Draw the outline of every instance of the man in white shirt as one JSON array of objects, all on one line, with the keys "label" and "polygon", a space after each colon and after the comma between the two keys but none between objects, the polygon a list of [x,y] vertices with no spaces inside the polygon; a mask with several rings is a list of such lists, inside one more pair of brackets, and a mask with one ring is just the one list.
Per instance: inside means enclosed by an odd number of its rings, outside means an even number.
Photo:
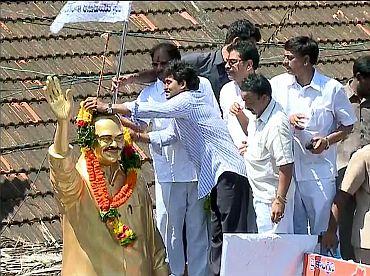
[{"label": "man in white shirt", "polygon": [[[229,45],[227,49],[229,54],[225,66],[228,77],[233,80],[223,86],[220,92],[220,105],[223,118],[227,124],[231,136],[237,147],[241,147],[247,139],[245,132],[241,126],[247,124],[248,117],[244,116],[242,110],[244,110],[244,102],[241,97],[241,93],[240,86],[245,78],[250,74],[254,73],[259,64],[259,55],[255,43],[247,41],[240,41],[236,43]],[[240,106],[240,112],[236,115],[230,113],[230,108],[236,101]],[[246,113],[250,113],[247,109]]]},{"label": "man in white shirt", "polygon": [[253,201],[257,219],[258,234],[271,231],[277,233],[294,233],[293,222],[294,187],[290,187],[293,170],[293,138],[288,119],[281,107],[271,96],[272,92],[271,86],[269,82],[264,76],[257,74],[250,74],[241,84],[241,96],[245,104],[246,108],[255,114],[255,118],[250,118],[248,126],[248,144],[245,156],[246,161],[248,178],[253,191]]},{"label": "man in white shirt", "polygon": [[337,171],[336,166],[336,143],[346,137],[351,131],[356,119],[354,112],[341,84],[335,80],[321,74],[314,66],[318,61],[319,50],[317,42],[306,36],[290,38],[284,45],[284,59],[283,64],[288,72],[271,79],[273,98],[281,105],[288,116],[294,132],[294,177],[296,184],[294,215],[294,223],[295,233],[302,234],[308,233],[308,222],[311,234],[319,234],[327,229],[331,204],[336,191],[335,179]]},{"label": "man in white shirt", "polygon": [[[234,143],[238,148],[242,149],[245,145],[247,141],[247,128],[243,129],[242,126],[247,126],[250,117],[254,117],[249,110],[244,109],[244,102],[241,97],[241,91],[239,87],[244,79],[250,74],[254,73],[259,64],[259,56],[258,51],[254,42],[241,40],[233,44],[230,44],[227,48],[228,54],[225,67],[228,77],[232,80],[224,85],[221,90],[219,100],[223,118],[227,125],[229,131]],[[256,220],[256,216],[253,205],[252,191],[250,193],[249,210],[248,219],[248,232],[257,232]],[[230,112],[231,107],[237,104],[238,109],[234,113]]]},{"label": "man in white shirt", "polygon": [[[151,122],[152,126],[150,133],[131,132],[132,140],[148,143],[153,160],[155,180],[156,214],[157,224],[165,244],[171,271],[171,275],[183,275],[185,267],[183,232],[184,223],[186,223],[186,233],[188,270],[189,274],[202,276],[207,274],[207,257],[205,253],[209,246],[206,215],[204,208],[204,199],[198,199],[197,180],[197,174],[195,168],[181,142],[176,137],[173,131],[168,130],[172,120],[168,118],[152,118],[145,121],[146,128]],[[136,101],[140,103],[162,103],[167,101],[163,80],[163,70],[170,61],[182,59],[177,47],[171,43],[159,43],[151,50],[152,64],[157,73],[158,80],[142,90]],[[205,101],[219,111],[219,108],[210,83],[206,78],[200,77],[200,93],[204,94]],[[154,135],[169,136],[169,144],[157,150],[151,142]]]}]

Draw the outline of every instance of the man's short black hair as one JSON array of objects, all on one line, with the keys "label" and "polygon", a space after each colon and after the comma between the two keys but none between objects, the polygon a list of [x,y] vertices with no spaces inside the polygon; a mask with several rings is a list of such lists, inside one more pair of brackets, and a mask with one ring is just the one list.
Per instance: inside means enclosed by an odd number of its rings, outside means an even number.
[{"label": "man's short black hair", "polygon": [[353,65],[353,76],[356,76],[357,72],[358,73],[362,74],[360,75],[367,78],[370,77],[370,55],[364,55],[366,56],[362,56],[356,59]]},{"label": "man's short black hair", "polygon": [[270,99],[272,94],[272,89],[270,83],[266,77],[265,77],[261,74],[251,74],[245,79],[244,79],[240,87],[242,91],[249,91],[258,95],[259,98],[263,95],[267,95]]},{"label": "man's short black hair", "polygon": [[157,50],[161,49],[165,50],[168,54],[170,58],[170,60],[180,60],[181,58],[181,54],[177,46],[172,43],[164,42],[162,43],[156,44],[150,51],[150,55],[152,60],[153,60],[154,54]]},{"label": "man's short black hair", "polygon": [[187,89],[192,90],[198,90],[199,88],[199,83],[200,81],[196,71],[194,67],[191,65],[185,62],[181,61],[172,61],[169,66],[165,69],[164,73],[164,77],[173,76],[174,79],[179,83],[185,81],[187,85]]},{"label": "man's short black hair", "polygon": [[306,36],[299,36],[291,38],[285,42],[284,49],[298,55],[304,57],[302,56],[308,55],[310,60],[310,64],[314,65],[317,63],[319,54],[319,49],[318,44],[313,38]]},{"label": "man's short black hair", "polygon": [[227,51],[230,52],[234,50],[238,52],[240,56],[240,57],[243,61],[252,60],[253,64],[253,69],[255,70],[258,68],[259,64],[260,57],[256,46],[253,42],[249,41],[239,41],[236,43],[231,44],[227,47]]},{"label": "man's short black hair", "polygon": [[257,42],[261,40],[261,34],[259,28],[257,27],[252,23],[248,20],[244,19],[239,19],[241,20],[234,21],[229,27],[226,36],[225,40],[225,44],[229,44],[233,42],[233,40],[237,37],[241,39],[239,40],[255,40],[255,42]]}]

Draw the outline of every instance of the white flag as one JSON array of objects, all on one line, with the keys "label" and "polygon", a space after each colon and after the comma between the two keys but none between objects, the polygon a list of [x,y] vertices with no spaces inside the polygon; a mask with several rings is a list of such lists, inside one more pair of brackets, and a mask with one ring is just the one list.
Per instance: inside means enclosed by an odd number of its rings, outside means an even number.
[{"label": "white flag", "polygon": [[88,22],[92,21],[103,22],[110,22],[112,23],[120,21],[127,21],[129,17],[131,8],[131,1],[67,1],[54,21],[50,27],[51,33],[56,33],[60,31],[63,27],[65,23]]}]

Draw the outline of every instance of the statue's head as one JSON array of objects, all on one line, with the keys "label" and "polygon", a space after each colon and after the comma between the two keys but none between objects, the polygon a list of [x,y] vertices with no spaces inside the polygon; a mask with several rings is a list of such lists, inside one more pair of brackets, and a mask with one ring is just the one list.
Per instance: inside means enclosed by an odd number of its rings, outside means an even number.
[{"label": "statue's head", "polygon": [[95,137],[96,141],[93,147],[94,152],[99,161],[103,165],[110,165],[119,161],[122,150],[124,146],[124,135],[122,126],[120,121],[116,116],[97,115],[93,120],[95,128]]},{"label": "statue's head", "polygon": [[141,161],[140,157],[132,143],[129,129],[122,126],[121,121],[116,115],[106,115],[93,113],[89,110],[85,109],[82,104],[76,119],[77,131],[77,141],[83,153],[92,152],[101,165],[108,166],[118,162],[121,168],[126,172],[131,169],[140,169],[141,165]]}]

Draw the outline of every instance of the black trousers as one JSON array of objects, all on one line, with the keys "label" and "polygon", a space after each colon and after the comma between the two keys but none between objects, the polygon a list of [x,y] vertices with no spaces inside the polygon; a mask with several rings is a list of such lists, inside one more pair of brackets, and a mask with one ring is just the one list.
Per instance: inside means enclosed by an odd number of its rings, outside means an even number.
[{"label": "black trousers", "polygon": [[[347,202],[346,206],[342,209],[341,218],[339,222],[339,238],[341,255],[344,260],[355,260],[354,249],[351,242],[352,233],[353,219],[355,211],[356,205],[355,198],[351,197]],[[336,178],[337,192],[340,187],[347,167],[344,167],[338,171],[338,177]]]},{"label": "black trousers", "polygon": [[220,273],[221,260],[223,237],[223,233],[247,233],[247,219],[249,195],[249,184],[246,178],[233,172],[223,172],[219,178],[216,186],[212,189],[210,197],[211,203],[211,217],[210,230],[211,238],[208,262],[209,262],[210,275],[219,275]]}]

